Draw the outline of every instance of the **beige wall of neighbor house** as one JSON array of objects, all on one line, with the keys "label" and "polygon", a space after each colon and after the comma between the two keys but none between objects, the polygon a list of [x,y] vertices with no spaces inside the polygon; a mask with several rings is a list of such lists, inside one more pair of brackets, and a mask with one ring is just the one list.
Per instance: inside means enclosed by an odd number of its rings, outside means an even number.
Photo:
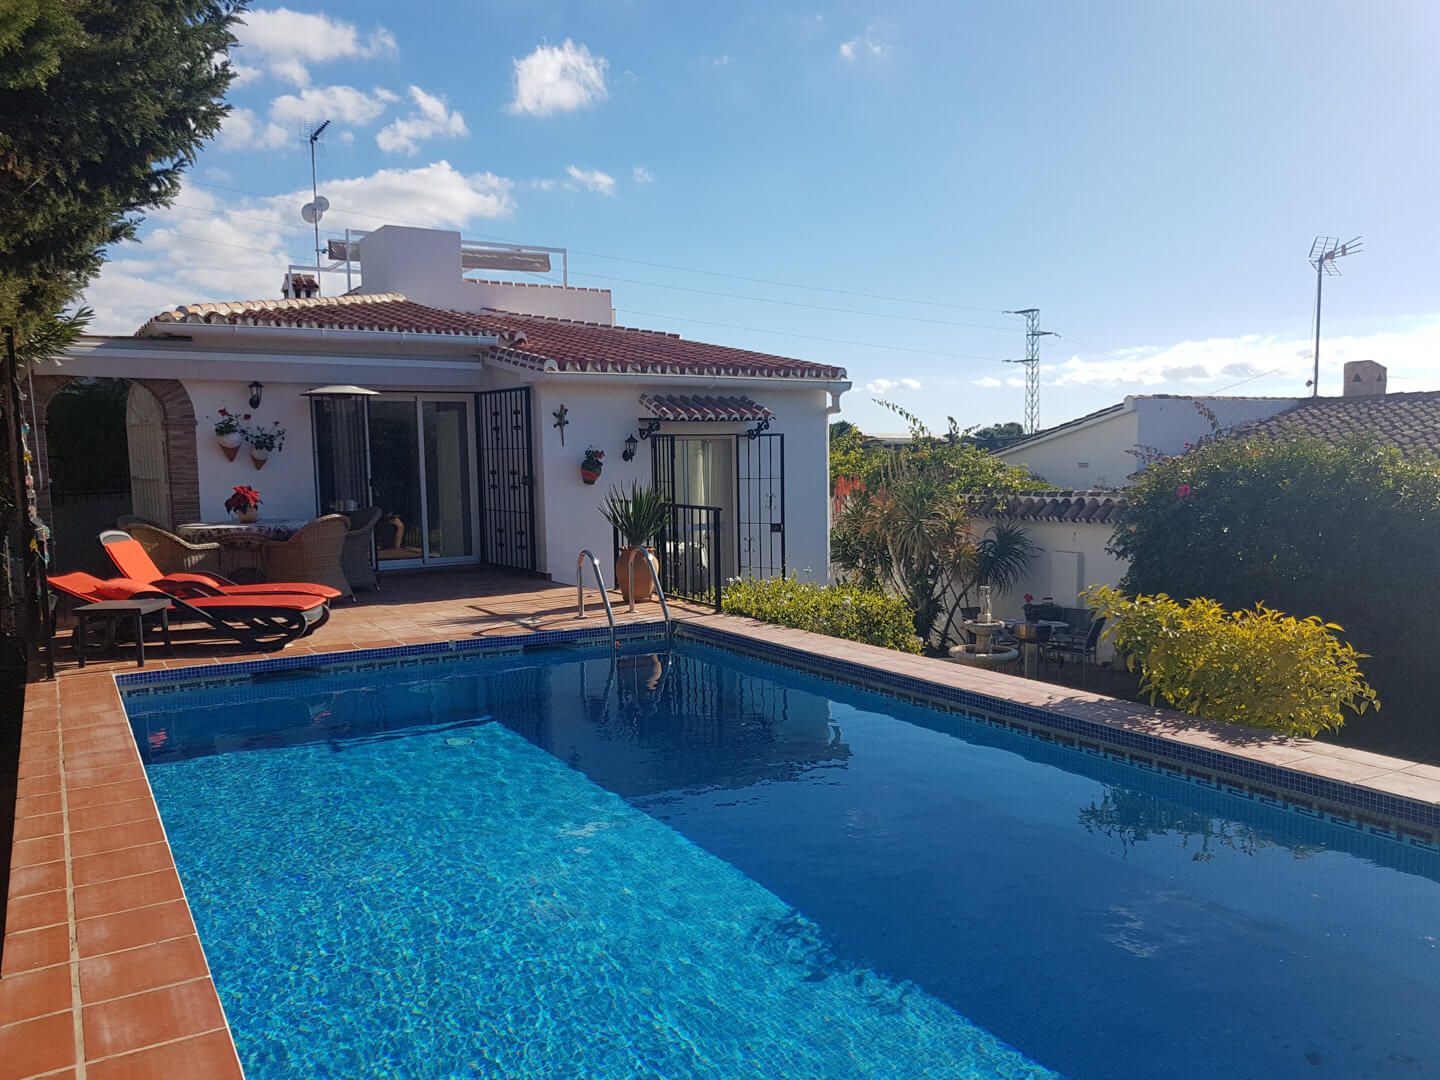
[{"label": "beige wall of neighbor house", "polygon": [[1178,454],[1213,431],[1209,419],[1196,407],[1199,402],[1214,414],[1222,430],[1264,419],[1294,407],[1301,399],[1146,395],[1126,397],[1123,403],[1041,433],[998,451],[996,456],[1008,464],[1027,466],[1033,473],[1060,488],[1075,489],[1124,487],[1141,464],[1136,451],[1152,448],[1166,454]]}]

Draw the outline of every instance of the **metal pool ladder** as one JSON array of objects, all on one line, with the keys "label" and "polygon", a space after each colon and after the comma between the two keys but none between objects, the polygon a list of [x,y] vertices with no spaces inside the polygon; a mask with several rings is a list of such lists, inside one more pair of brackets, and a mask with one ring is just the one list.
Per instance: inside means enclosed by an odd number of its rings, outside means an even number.
[{"label": "metal pool ladder", "polygon": [[586,618],[582,567],[587,559],[592,567],[604,606],[610,630],[610,639],[612,650],[616,647],[616,626],[603,575],[597,560],[589,549],[584,549],[577,558],[576,570],[577,578],[577,620]]},{"label": "metal pool ladder", "polygon": [[645,547],[636,547],[631,550],[626,566],[631,585],[628,612],[635,612],[635,596],[633,566],[636,557],[643,555],[645,564],[650,572],[656,593],[661,604],[668,642],[673,641],[672,620],[663,588],[659,579],[656,557]]}]

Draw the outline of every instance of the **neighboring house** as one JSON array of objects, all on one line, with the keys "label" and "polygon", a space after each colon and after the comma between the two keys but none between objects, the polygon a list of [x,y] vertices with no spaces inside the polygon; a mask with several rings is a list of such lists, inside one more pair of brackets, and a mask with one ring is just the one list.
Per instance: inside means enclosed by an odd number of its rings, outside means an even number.
[{"label": "neighboring house", "polygon": [[[590,548],[608,572],[612,535],[597,508],[610,484],[655,483],[689,507],[669,539],[707,579],[811,567],[822,578],[828,569],[827,423],[850,384],[839,367],[684,340],[677,335],[615,326],[609,291],[476,280],[462,274],[484,259],[455,232],[386,226],[342,247],[359,266],[363,282],[344,296],[318,298],[312,275],[286,274],[283,299],[187,305],[159,312],[132,337],[84,337],[56,364],[37,368],[33,379],[44,513],[49,517],[67,494],[48,485],[47,407],[71,380],[84,376],[129,380],[129,508],[169,523],[225,520],[224,501],[234,485],[252,484],[263,496],[262,517],[303,519],[339,506],[381,506],[377,551],[381,570],[479,564],[533,571],[573,583],[578,552]],[[212,430],[222,408],[287,430],[285,445],[258,470],[247,453],[226,454]],[[581,462],[591,447],[605,452],[603,475],[593,487],[582,483]],[[638,451],[626,462],[627,436]]]},{"label": "neighboring house", "polygon": [[1160,395],[1127,396],[1123,402],[1034,434],[995,452],[1006,464],[1027,466],[1033,474],[1058,487],[1078,489],[1110,489],[1124,486],[1139,466],[1135,452],[1152,448],[1173,455],[1212,432],[1210,422],[1195,406],[1200,403],[1214,414],[1222,429],[1261,420],[1294,407],[1302,399]]},{"label": "neighboring house", "polygon": [[[1140,465],[1136,452],[1153,449],[1169,454],[1183,453],[1188,446],[1213,433],[1211,424],[1197,404],[1214,416],[1224,436],[1240,438],[1304,435],[1330,440],[1367,433],[1404,451],[1426,450],[1440,454],[1440,392],[1386,394],[1386,368],[1368,360],[1344,365],[1344,394],[1339,397],[1293,398],[1195,397],[1160,395],[1126,397],[1124,402],[1052,428],[996,452],[1007,464],[1028,466],[1032,472],[1057,485],[1093,489],[1017,498],[1001,511],[982,512],[982,518],[1020,520],[1043,551],[1018,594],[1049,595],[1068,607],[1080,589],[1096,584],[1118,584],[1127,566],[1105,550],[1113,529],[1108,512],[1094,509],[1096,503],[1123,505],[1123,487]],[[1011,595],[1004,606],[1018,608],[1019,600]],[[1087,509],[1073,509],[1079,499]]]}]

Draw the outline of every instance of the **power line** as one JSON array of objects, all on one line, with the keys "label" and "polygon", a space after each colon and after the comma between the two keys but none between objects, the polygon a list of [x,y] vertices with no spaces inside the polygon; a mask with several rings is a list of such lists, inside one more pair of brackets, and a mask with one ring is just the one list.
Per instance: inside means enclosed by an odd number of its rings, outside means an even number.
[{"label": "power line", "polygon": [[[872,293],[747,276],[678,265],[648,261],[572,248],[572,254],[686,273],[717,277],[777,287],[821,292],[891,302],[999,314],[1003,313],[1001,309]],[[290,197],[269,195],[225,185],[213,184],[187,178],[187,183],[202,187],[234,192],[269,201],[278,201],[289,205]],[[395,224],[409,224],[415,227],[433,227],[397,221],[391,215],[380,215],[352,208],[342,210],[352,215]],[[480,232],[470,232],[473,237],[508,244],[523,243],[513,239]],[[331,206],[337,212],[341,212],[341,207]]]}]

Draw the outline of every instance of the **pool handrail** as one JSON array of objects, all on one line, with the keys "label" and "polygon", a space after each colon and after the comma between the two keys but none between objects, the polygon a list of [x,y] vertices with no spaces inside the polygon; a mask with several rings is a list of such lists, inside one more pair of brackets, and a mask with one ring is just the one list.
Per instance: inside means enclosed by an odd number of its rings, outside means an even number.
[{"label": "pool handrail", "polygon": [[576,569],[577,583],[577,619],[586,619],[583,579],[583,566],[587,558],[592,567],[604,606],[609,626],[612,651],[616,645],[616,626],[603,575],[597,559],[589,549],[584,549],[577,557]]},{"label": "pool handrail", "polygon": [[660,582],[656,557],[649,549],[642,546],[634,546],[627,557],[626,565],[627,575],[630,582],[628,612],[635,612],[635,587],[633,565],[636,557],[643,555],[645,564],[650,572],[656,593],[660,601],[668,639],[672,634],[672,619],[663,588]]}]

